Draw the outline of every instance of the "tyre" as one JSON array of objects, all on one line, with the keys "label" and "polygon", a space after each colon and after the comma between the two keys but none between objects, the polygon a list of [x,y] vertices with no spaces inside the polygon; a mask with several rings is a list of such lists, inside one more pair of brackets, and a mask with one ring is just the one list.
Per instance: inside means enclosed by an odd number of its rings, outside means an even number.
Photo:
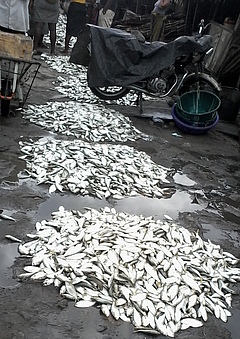
[{"label": "tyre", "polygon": [[179,90],[179,95],[181,95],[185,93],[190,91],[203,90],[208,91],[217,95],[219,95],[219,91],[214,85],[211,81],[207,80],[208,79],[201,78],[198,80],[197,80],[193,78],[192,79],[188,79],[184,82],[182,86]]},{"label": "tyre", "polygon": [[10,107],[10,100],[5,99],[1,99],[1,115],[4,117],[8,116]]},{"label": "tyre", "polygon": [[115,86],[110,86],[108,87],[92,87],[90,88],[93,93],[99,98],[103,100],[115,100],[119,99],[123,97],[131,91],[127,88]]}]

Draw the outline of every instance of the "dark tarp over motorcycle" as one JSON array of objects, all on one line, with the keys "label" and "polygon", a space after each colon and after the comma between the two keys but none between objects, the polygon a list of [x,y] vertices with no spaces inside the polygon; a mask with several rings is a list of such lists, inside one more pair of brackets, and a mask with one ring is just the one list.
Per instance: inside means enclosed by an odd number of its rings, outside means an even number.
[{"label": "dark tarp over motorcycle", "polygon": [[[168,43],[160,42],[157,41],[152,43],[148,42],[139,42],[135,36],[119,29],[98,27],[100,26],[89,25],[91,36],[91,56],[88,68],[88,81],[89,87],[122,86],[124,87],[152,76],[158,72],[170,66],[174,62],[177,57],[196,52],[202,52],[212,46],[212,36],[206,35],[196,41],[194,37],[188,36],[182,36]],[[74,62],[74,58],[71,58],[71,62]]]}]

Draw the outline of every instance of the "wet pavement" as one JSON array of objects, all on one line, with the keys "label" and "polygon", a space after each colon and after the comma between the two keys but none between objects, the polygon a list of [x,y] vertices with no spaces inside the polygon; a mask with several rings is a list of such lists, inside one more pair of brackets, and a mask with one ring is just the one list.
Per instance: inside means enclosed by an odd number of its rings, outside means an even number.
[{"label": "wet pavement", "polygon": [[[41,283],[26,281],[22,282],[17,277],[31,260],[26,257],[20,257],[17,250],[18,244],[8,239],[5,235],[11,235],[23,241],[27,241],[27,234],[34,232],[36,222],[51,218],[51,213],[62,207],[83,211],[85,207],[99,209],[106,206],[113,207],[119,212],[148,216],[163,220],[171,217],[175,222],[191,231],[198,231],[202,238],[220,245],[225,250],[240,258],[240,161],[239,144],[237,139],[216,129],[205,135],[196,136],[184,134],[176,128],[171,120],[170,109],[163,101],[157,102],[145,101],[143,108],[148,117],[140,116],[138,107],[133,106],[115,105],[107,106],[129,117],[136,128],[150,136],[149,140],[138,140],[132,144],[137,149],[147,153],[155,163],[172,169],[170,180],[171,193],[164,198],[130,197],[119,200],[108,200],[85,196],[74,195],[67,192],[49,194],[47,185],[37,185],[35,179],[26,177],[24,173],[25,163],[17,157],[21,155],[18,142],[24,139],[47,136],[52,134],[23,119],[20,111],[13,106],[11,115],[0,120],[0,207],[2,215],[13,217],[16,221],[0,218],[0,339],[39,339],[46,338],[61,339],[65,338],[98,339],[121,339],[166,338],[162,335],[156,336],[140,333],[135,333],[132,325],[103,316],[98,308],[76,309],[73,303],[61,297],[54,286],[43,287]],[[238,283],[234,287],[232,314],[225,323],[211,315],[203,327],[181,331],[176,334],[176,338],[199,338],[238,339],[240,331],[239,319],[240,315],[240,289]],[[58,74],[42,61],[41,71],[38,75],[27,104],[43,104],[49,100],[55,100],[59,95],[57,91],[52,90],[52,82],[56,80]],[[151,112],[169,114],[169,118],[160,123],[151,119]],[[238,129],[238,121],[233,126]]]}]

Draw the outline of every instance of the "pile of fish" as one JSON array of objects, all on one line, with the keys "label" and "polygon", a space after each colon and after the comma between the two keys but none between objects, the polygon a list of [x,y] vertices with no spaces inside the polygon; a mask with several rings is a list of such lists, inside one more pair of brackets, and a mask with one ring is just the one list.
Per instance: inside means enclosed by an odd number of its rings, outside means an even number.
[{"label": "pile of fish", "polygon": [[[50,68],[58,72],[64,74],[58,76],[56,81],[54,83],[54,89],[63,95],[73,100],[83,100],[88,102],[95,103],[102,101],[93,94],[88,86],[87,79],[87,68],[83,66],[74,64],[69,62],[69,57],[65,56],[50,56],[44,53],[40,56]],[[106,103],[122,105],[129,106],[136,105],[137,94],[132,91],[124,97],[117,100],[106,101]],[[150,98],[147,99],[150,100]],[[154,100],[154,98],[151,99]]]},{"label": "pile of fish", "polygon": [[[236,267],[238,259],[210,241],[205,241],[196,233],[191,233],[168,218],[165,222],[151,217],[132,215],[106,207],[99,211],[89,208],[83,213],[76,210],[66,210],[61,205],[58,211],[52,213],[52,219],[36,222],[36,234],[28,234],[29,242],[19,244],[19,254],[30,258],[31,262],[18,277],[23,280],[28,279],[42,282],[44,286],[54,285],[62,296],[74,301],[76,307],[98,306],[106,317],[110,316],[133,324],[136,331],[174,337],[176,332],[192,327],[200,327],[208,320],[209,313],[225,322],[231,314],[229,310],[232,302],[233,285],[240,280],[240,269]],[[55,70],[67,75],[67,78],[60,76],[54,86],[59,92],[76,101],[60,102],[50,102],[45,105],[30,105],[23,112],[23,117],[46,129],[63,135],[74,140],[60,140],[45,138],[39,140],[19,141],[20,149],[23,154],[20,158],[26,162],[26,171],[29,176],[36,178],[38,184],[49,184],[49,193],[69,191],[83,195],[92,195],[102,199],[119,199],[129,196],[141,195],[161,198],[170,191],[163,187],[172,171],[153,162],[148,155],[121,143],[147,137],[132,126],[129,119],[114,111],[103,107],[87,86],[87,71],[85,67],[70,64],[67,57],[41,55],[43,59]],[[116,104],[133,104],[136,98],[131,93]],[[65,33],[66,17],[62,16],[59,25],[63,44]],[[119,143],[118,145],[102,143],[108,141]]]},{"label": "pile of fish", "polygon": [[135,128],[128,117],[126,117],[120,113],[116,114],[116,111],[106,108],[102,105],[91,105],[87,102],[83,103],[71,101],[66,102],[49,102],[44,105],[28,105],[28,108],[22,112],[24,118],[41,127],[50,131],[81,139],[92,142],[114,141],[119,142],[133,141],[142,138],[147,138],[144,134]]},{"label": "pile of fish", "polygon": [[[80,70],[82,71],[75,76],[69,76],[65,78],[61,76],[59,76],[55,85],[55,89],[60,93],[68,97],[73,100],[78,100],[78,101],[83,99],[89,102],[94,103],[102,101],[92,93],[88,86],[87,82],[84,82],[83,80],[85,76],[84,70]],[[105,100],[105,103],[110,104],[114,104],[128,106],[132,106],[136,105],[137,98],[137,94],[132,91],[123,97],[117,100],[110,100],[112,101]],[[87,93],[87,98],[85,97]]]},{"label": "pile of fish", "polygon": [[[61,55],[63,56],[57,55],[49,55],[44,53],[41,55],[41,59],[43,59],[45,63],[49,65],[51,69],[55,70],[59,73],[63,73],[65,75],[78,76],[78,79],[75,80],[79,81],[81,80],[84,82],[88,81],[87,80],[87,72],[86,67],[80,65],[74,64],[69,62],[69,57],[67,56]],[[60,75],[59,77],[59,81],[63,80]]]},{"label": "pile of fish", "polygon": [[236,267],[238,260],[232,255],[209,241],[203,241],[197,233],[192,233],[169,220],[165,221],[155,220],[151,217],[145,217],[118,212],[113,208],[106,207],[98,211],[94,209],[86,209],[85,213],[75,210],[66,210],[61,205],[58,211],[52,213],[52,219],[36,222],[36,233],[27,235],[32,241],[19,244],[19,253],[31,257],[31,264],[24,267],[25,272],[19,275],[19,279],[29,279],[42,282],[44,286],[52,284],[58,288],[61,295],[75,302],[75,307],[89,307],[95,305],[107,316],[112,315],[116,320],[120,319],[132,323],[135,327],[135,331],[157,334],[161,333],[167,336],[174,337],[175,332],[192,327],[198,327],[208,320],[209,313],[226,322],[231,313],[228,309],[231,305],[233,291],[230,284],[240,280],[240,269]]},{"label": "pile of fish", "polygon": [[161,188],[162,183],[168,183],[167,177],[171,171],[160,165],[155,164],[147,154],[125,145],[96,144],[92,144],[76,139],[74,141],[58,140],[48,138],[44,138],[37,141],[20,141],[20,151],[25,154],[19,158],[26,161],[26,172],[37,180],[38,184],[50,184],[49,193],[57,191],[70,191],[73,193],[84,195],[92,195],[101,199],[111,197],[115,199],[119,199],[129,196],[135,196],[140,194],[150,197],[163,197],[168,188]]},{"label": "pile of fish", "polygon": [[[59,92],[72,100],[88,100],[88,102],[95,103],[101,101],[91,91],[88,86],[87,81],[87,68],[84,66],[74,64],[69,62],[69,56],[52,56],[44,53],[40,56],[51,68],[59,73],[65,74],[69,76],[67,78],[60,76],[58,78],[54,85],[55,85],[55,89],[59,91]],[[58,40],[58,44],[64,48],[65,33],[66,27],[66,15],[60,15],[57,25]],[[136,105],[137,95],[134,91],[132,91],[124,97],[117,100],[106,101],[106,103],[116,104],[121,105]],[[77,39],[72,39],[70,42],[70,47],[73,47]],[[148,98],[148,100],[156,100],[156,98],[148,97],[143,94],[143,98]],[[46,43],[50,44],[49,36],[44,37]]]}]

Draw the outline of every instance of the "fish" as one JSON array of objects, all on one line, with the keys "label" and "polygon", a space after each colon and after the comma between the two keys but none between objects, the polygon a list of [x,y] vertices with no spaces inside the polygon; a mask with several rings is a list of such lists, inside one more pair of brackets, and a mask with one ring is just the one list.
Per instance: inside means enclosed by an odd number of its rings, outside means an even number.
[{"label": "fish", "polygon": [[79,308],[83,308],[90,307],[94,306],[96,302],[95,301],[87,300],[80,300],[76,302],[74,306]]},{"label": "fish", "polygon": [[[225,322],[230,313],[233,291],[229,288],[229,282],[239,282],[239,268],[233,268],[239,261],[232,254],[222,250],[220,246],[201,239],[198,233],[189,231],[185,228],[178,225],[166,214],[162,220],[127,214],[108,207],[98,210],[87,208],[82,212],[75,210],[67,210],[61,205],[58,210],[52,213],[52,219],[36,223],[36,233],[28,237],[30,241],[18,244],[19,254],[32,259],[32,264],[18,277],[24,281],[33,277],[35,282],[39,280],[44,286],[52,285],[57,287],[64,297],[73,301],[76,307],[98,306],[106,317],[112,316],[117,319],[133,323],[136,331],[146,333],[173,337],[176,332],[192,327],[201,327],[207,319],[208,312]],[[21,112],[24,119],[28,120],[46,130],[61,135],[61,138],[43,138],[36,140],[31,139],[18,142],[22,156],[19,157],[26,163],[25,175],[32,178],[40,185],[47,184],[49,195],[61,192],[69,192],[83,196],[87,195],[111,201],[139,195],[160,199],[173,192],[171,188],[164,188],[164,183],[169,183],[168,177],[172,170],[156,164],[146,154],[124,144],[141,140],[151,140],[150,136],[135,128],[129,119],[118,112],[108,108],[95,96],[91,93],[87,83],[87,67],[71,64],[67,57],[42,54],[41,58],[53,69],[61,73],[53,84],[55,90],[67,97],[68,101],[56,102],[52,101],[42,105],[30,105]],[[112,102],[131,106],[137,99],[136,93],[131,92],[126,97]],[[58,30],[64,44],[64,22],[59,18]]]},{"label": "fish", "polygon": [[12,221],[16,222],[16,219],[12,217],[5,214],[0,213],[0,218],[6,220]]},{"label": "fish", "polygon": [[[172,220],[156,220],[152,217],[147,217],[120,212],[114,208],[104,207],[99,210],[86,207],[84,213],[77,210],[67,210],[62,206],[56,211],[52,212],[52,218],[36,222],[36,233],[29,234],[30,241],[19,244],[20,255],[26,255],[32,259],[32,263],[27,265],[23,268],[24,272],[19,274],[19,279],[37,281],[41,282],[45,286],[53,285],[59,288],[59,293],[64,297],[73,301],[76,307],[82,308],[94,306],[99,307],[106,317],[112,316],[116,320],[121,320],[132,323],[136,331],[150,334],[156,333],[172,337],[180,330],[184,330],[190,327],[199,327],[208,321],[209,312],[219,320],[226,322],[231,313],[228,309],[231,305],[232,299],[232,292],[228,291],[228,285],[234,277],[235,282],[240,282],[240,269],[235,267],[237,258],[222,252],[221,247],[202,240],[196,233],[187,231]],[[205,262],[212,270],[206,270],[202,267]],[[166,262],[170,262],[170,267],[166,268]],[[210,250],[209,257],[206,248]],[[176,242],[180,238],[180,243]]]},{"label": "fish", "polygon": [[195,327],[195,328],[203,326],[203,323],[200,321],[196,319],[188,318],[183,318],[181,321],[181,330],[186,329],[190,327]]},{"label": "fish", "polygon": [[[46,143],[41,140],[19,142],[20,150],[28,147],[30,153],[26,162],[26,172],[36,180],[38,185],[43,184],[49,184],[48,191],[49,195],[59,192],[71,191],[72,193],[86,195],[92,195],[100,199],[107,198],[112,198],[118,200],[128,196],[140,194],[145,196],[154,197],[156,191],[167,179],[170,169],[155,164],[146,153],[138,151],[132,147],[125,145],[104,144],[105,148],[96,143],[91,145],[91,150],[89,150],[89,143],[82,140],[77,139],[73,141],[59,140],[48,137]],[[148,168],[148,173],[144,172],[142,166],[143,159]],[[165,197],[163,191],[157,198]],[[165,249],[166,256],[173,256]],[[78,151],[72,151],[77,145]],[[153,178],[158,177],[162,178],[157,180]],[[104,163],[100,159],[105,159]]]},{"label": "fish", "polygon": [[[93,115],[89,114],[93,109],[92,104],[88,103],[84,99],[84,102],[79,103],[75,101],[57,102],[49,102],[44,105],[30,105],[25,109],[23,111],[23,118],[50,131],[61,134],[70,136],[71,135],[79,139],[85,140],[89,142],[115,141],[122,142],[131,141],[140,139],[144,134],[139,130],[134,127],[129,118],[119,113],[118,114],[113,110],[107,108],[103,105],[99,103]],[[106,166],[108,162],[108,153],[105,148],[101,160],[97,160],[98,165]],[[23,152],[26,156],[30,155],[32,150],[30,145],[25,145],[23,148]],[[44,113],[44,116],[38,112]],[[81,114],[81,119],[78,118]]]},{"label": "fish", "polygon": [[5,238],[10,240],[14,242],[22,243],[22,240],[11,235],[7,234],[6,233]]}]

